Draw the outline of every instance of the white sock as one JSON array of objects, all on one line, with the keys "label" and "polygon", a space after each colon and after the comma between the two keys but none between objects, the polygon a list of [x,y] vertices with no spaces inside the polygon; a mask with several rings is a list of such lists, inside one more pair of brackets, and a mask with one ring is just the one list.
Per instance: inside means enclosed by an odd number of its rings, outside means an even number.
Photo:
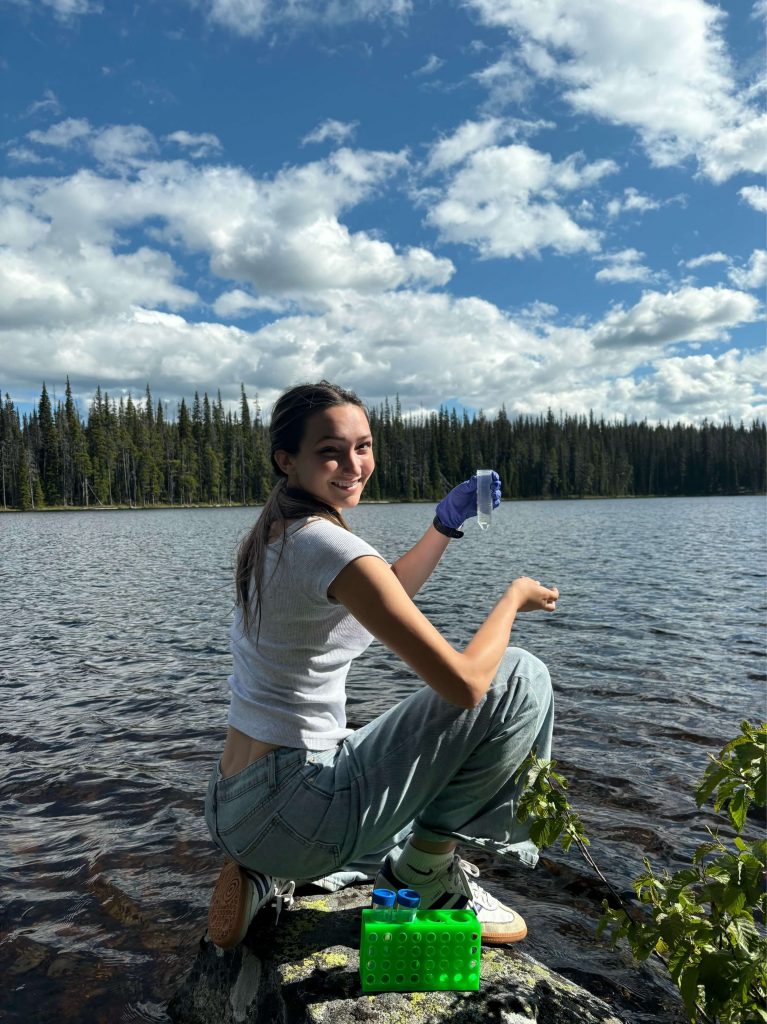
[{"label": "white sock", "polygon": [[443,853],[431,853],[420,850],[413,846],[411,835],[407,841],[399,858],[394,866],[397,875],[402,881],[410,883],[423,882],[425,873],[436,875],[447,868],[453,860],[455,854],[454,850]]}]

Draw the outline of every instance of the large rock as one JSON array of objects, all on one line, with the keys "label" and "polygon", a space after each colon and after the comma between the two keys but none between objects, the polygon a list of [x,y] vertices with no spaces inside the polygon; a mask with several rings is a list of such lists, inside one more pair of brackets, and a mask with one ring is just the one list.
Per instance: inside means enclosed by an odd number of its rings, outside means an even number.
[{"label": "large rock", "polygon": [[481,959],[481,985],[479,993],[434,992],[362,994],[358,974],[360,910],[369,900],[369,887],[351,887],[335,894],[299,897],[290,911],[284,911],[276,927],[271,912],[262,912],[254,922],[245,942],[235,950],[223,953],[204,936],[190,975],[167,1007],[174,1024],[359,1024],[363,1022],[394,1024],[524,1024],[532,1020],[548,1024],[621,1024],[607,1004],[529,957],[518,947],[483,948]]}]

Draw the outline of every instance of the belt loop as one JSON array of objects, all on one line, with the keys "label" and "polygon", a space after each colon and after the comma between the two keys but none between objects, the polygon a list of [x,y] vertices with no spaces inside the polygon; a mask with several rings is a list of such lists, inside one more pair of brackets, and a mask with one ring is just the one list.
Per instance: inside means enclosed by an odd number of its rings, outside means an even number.
[{"label": "belt loop", "polygon": [[271,792],[276,788],[275,755],[275,751],[269,751],[266,756],[267,768],[267,777],[268,787]]}]

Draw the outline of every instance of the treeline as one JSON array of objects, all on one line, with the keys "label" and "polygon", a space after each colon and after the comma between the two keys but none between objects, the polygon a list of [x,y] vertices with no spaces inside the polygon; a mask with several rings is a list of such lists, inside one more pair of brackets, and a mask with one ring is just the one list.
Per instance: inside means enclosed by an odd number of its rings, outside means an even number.
[{"label": "treeline", "polygon": [[[377,470],[366,489],[367,498],[398,500],[437,499],[481,465],[498,469],[503,479],[505,496],[513,498],[549,498],[760,493],[766,491],[766,424],[657,425],[552,414],[509,418],[504,410],[494,417],[458,415],[454,410],[404,417],[398,400],[386,402],[370,411]],[[7,393],[0,407],[0,496],[3,508],[30,510],[56,506],[134,506],[257,503],[263,501],[273,484],[268,437],[259,409],[242,388],[238,412],[225,410],[219,393],[214,401],[196,393],[190,407],[183,398],[171,417],[161,402],[154,402],[148,386],[141,402],[120,398],[118,402],[98,388],[83,422],[67,382],[64,400],[53,405],[44,384],[36,411],[20,415]]]}]

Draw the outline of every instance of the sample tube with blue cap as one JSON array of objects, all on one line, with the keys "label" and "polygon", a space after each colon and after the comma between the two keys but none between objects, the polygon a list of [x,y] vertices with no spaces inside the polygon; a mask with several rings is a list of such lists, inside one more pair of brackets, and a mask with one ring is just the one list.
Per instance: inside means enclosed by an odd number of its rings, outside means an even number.
[{"label": "sample tube with blue cap", "polygon": [[396,908],[395,917],[398,922],[411,922],[415,920],[417,907],[419,907],[421,898],[419,893],[412,889],[404,888],[398,890],[396,898]]},{"label": "sample tube with blue cap", "polygon": [[481,530],[487,530],[490,525],[493,508],[493,499],[492,495],[493,485],[493,475],[491,469],[478,469],[476,473],[477,493],[477,523]]},{"label": "sample tube with blue cap", "polygon": [[394,917],[394,907],[396,900],[396,893],[388,889],[379,888],[373,890],[371,901],[371,909],[378,912],[374,915],[377,920],[388,921],[392,921]]}]

